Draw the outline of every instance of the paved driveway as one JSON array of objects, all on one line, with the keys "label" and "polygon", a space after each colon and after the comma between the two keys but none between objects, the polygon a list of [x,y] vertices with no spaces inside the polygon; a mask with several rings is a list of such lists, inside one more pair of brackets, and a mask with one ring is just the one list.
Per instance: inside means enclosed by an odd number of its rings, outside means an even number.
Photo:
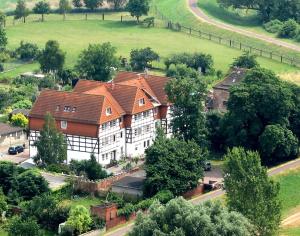
[{"label": "paved driveway", "polygon": [[52,189],[57,189],[65,185],[66,184],[65,179],[66,181],[66,177],[65,176],[57,175],[49,174],[51,173],[41,172],[42,176],[46,179],[49,184],[49,187]]}]

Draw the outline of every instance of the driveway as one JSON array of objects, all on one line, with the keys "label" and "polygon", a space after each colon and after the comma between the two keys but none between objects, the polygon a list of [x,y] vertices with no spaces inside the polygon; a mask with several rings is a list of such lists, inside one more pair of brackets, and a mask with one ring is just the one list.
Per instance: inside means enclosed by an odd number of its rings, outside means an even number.
[{"label": "driveway", "polygon": [[41,175],[46,179],[49,184],[50,189],[54,190],[59,188],[65,185],[66,184],[65,179],[66,181],[66,177],[61,175],[54,175],[50,173],[42,172],[41,171]]},{"label": "driveway", "polygon": [[[271,169],[268,172],[269,176],[277,175],[289,170],[295,169],[300,167],[300,158],[299,158],[295,160]],[[224,190],[220,189],[200,196],[190,200],[189,201],[195,205],[208,200],[212,200],[218,198],[222,196],[226,193]],[[126,225],[117,229],[111,231],[104,234],[106,236],[121,236],[125,235],[130,232],[134,224],[135,223],[130,223]]]},{"label": "driveway", "polygon": [[198,0],[186,0],[189,9],[196,17],[202,21],[220,28],[227,30],[247,36],[253,38],[259,39],[272,44],[283,47],[287,48],[300,52],[300,47],[293,44],[269,37],[266,35],[261,34],[246,30],[224,23],[218,21],[213,19],[208,16],[199,8],[197,4]]}]

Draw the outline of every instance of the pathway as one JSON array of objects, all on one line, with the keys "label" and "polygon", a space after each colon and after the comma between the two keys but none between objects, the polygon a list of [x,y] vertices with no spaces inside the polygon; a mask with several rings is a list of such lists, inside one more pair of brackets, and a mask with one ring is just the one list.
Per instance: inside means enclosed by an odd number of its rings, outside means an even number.
[{"label": "pathway", "polygon": [[259,39],[269,43],[274,44],[278,46],[287,48],[300,52],[300,46],[294,45],[295,44],[285,42],[268,36],[239,28],[225,23],[220,22],[211,18],[204,13],[198,6],[198,0],[186,0],[189,9],[196,17],[202,21],[220,28],[234,32],[253,38]]},{"label": "pathway", "polygon": [[[277,175],[286,171],[291,170],[296,168],[300,168],[300,158],[297,159],[289,162],[269,170],[268,171],[269,176]],[[190,200],[193,204],[198,204],[205,201],[210,200],[212,200],[222,196],[225,194],[225,190],[220,189],[209,193],[208,194],[204,194]],[[125,235],[130,231],[133,226],[134,222],[114,230],[103,235],[108,236],[121,236]]]}]

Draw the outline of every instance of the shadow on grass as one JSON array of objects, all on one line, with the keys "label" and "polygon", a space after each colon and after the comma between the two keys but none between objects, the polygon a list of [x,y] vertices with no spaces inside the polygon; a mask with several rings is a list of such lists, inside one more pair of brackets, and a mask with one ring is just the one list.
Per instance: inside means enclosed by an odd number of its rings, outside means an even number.
[{"label": "shadow on grass", "polygon": [[250,12],[249,15],[242,15],[237,11],[239,10],[233,11],[233,10],[220,7],[216,1],[217,0],[198,0],[198,6],[203,10],[216,19],[229,24],[240,26],[250,27],[261,26],[262,23],[260,17],[253,11]]}]

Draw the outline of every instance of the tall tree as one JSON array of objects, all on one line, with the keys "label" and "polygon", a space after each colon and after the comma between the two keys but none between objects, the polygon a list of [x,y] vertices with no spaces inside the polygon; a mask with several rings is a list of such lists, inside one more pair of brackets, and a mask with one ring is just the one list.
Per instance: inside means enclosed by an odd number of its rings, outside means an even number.
[{"label": "tall tree", "polygon": [[72,0],[72,3],[75,8],[81,8],[83,5],[82,0]]},{"label": "tall tree", "polygon": [[156,61],[159,59],[159,55],[155,52],[149,47],[141,49],[135,49],[131,50],[130,55],[130,61],[131,67],[135,70],[143,70],[146,68],[150,68],[152,67],[151,63],[154,61]]},{"label": "tall tree", "polygon": [[92,10],[92,11],[100,7],[101,5],[102,7],[103,1],[104,0],[83,0],[86,8],[88,8]]},{"label": "tall tree", "polygon": [[108,3],[113,4],[113,6],[115,10],[119,9],[123,7],[127,0],[107,0]]},{"label": "tall tree", "polygon": [[59,3],[59,9],[61,13],[62,15],[63,13],[63,18],[65,21],[66,17],[66,14],[71,8],[69,0],[60,0]]},{"label": "tall tree", "polygon": [[205,150],[201,149],[195,142],[191,141],[187,142],[179,140],[175,138],[168,139],[160,132],[153,145],[146,150],[146,157],[145,168],[147,179],[146,178],[145,188],[146,194],[153,195],[162,190],[170,190],[175,195],[179,195],[198,186],[198,182],[203,176],[204,163],[207,154]]},{"label": "tall tree", "polygon": [[45,14],[49,14],[50,10],[50,6],[48,2],[42,1],[38,2],[37,2],[33,9],[33,12],[36,14],[40,14],[42,17],[42,23],[44,20],[44,16]]},{"label": "tall tree", "polygon": [[143,15],[148,15],[148,13],[150,9],[150,5],[149,0],[129,0],[126,7],[127,9],[130,13],[132,17],[136,17],[137,21],[138,23],[140,18]]},{"label": "tall tree", "polygon": [[177,198],[168,202],[165,206],[157,202],[153,203],[148,212],[150,214],[145,214],[139,213],[132,230],[128,236],[168,235],[173,236],[203,236],[224,235],[247,236],[255,235],[253,226],[249,222],[249,220],[239,213],[232,211],[230,211],[219,202],[206,202],[199,205],[194,205],[181,198]]},{"label": "tall tree", "polygon": [[204,102],[206,98],[206,86],[202,78],[198,77],[192,78],[179,78],[171,80],[167,85],[165,89],[169,100],[173,105],[171,109],[172,115],[172,119],[171,124],[174,134],[181,138],[185,140],[193,140],[197,142],[200,146],[206,146],[206,136],[207,132],[205,127]]},{"label": "tall tree", "polygon": [[67,145],[63,134],[57,130],[56,124],[54,119],[50,113],[47,113],[45,117],[45,122],[43,128],[40,132],[40,135],[37,141],[35,141],[34,145],[37,149],[37,154],[34,158],[35,163],[45,165],[63,163],[67,158]]},{"label": "tall tree", "polygon": [[110,80],[115,69],[119,66],[119,62],[116,56],[116,48],[109,43],[105,43],[101,44],[90,44],[89,47],[80,54],[78,61],[76,65],[76,68],[79,74],[83,77],[90,80],[105,81]]},{"label": "tall tree", "polygon": [[56,73],[64,68],[63,67],[65,60],[65,54],[59,47],[59,43],[56,41],[50,40],[46,43],[44,51],[43,49],[38,60],[40,64],[41,70],[46,73],[54,72],[55,73]]},{"label": "tall tree", "polygon": [[249,219],[251,223],[255,226],[258,233],[263,236],[269,236],[274,235],[280,225],[281,209],[280,201],[278,196],[279,192],[279,184],[275,182],[268,177],[266,168],[262,167],[258,152],[246,151],[242,148],[234,148],[227,153],[224,168],[224,182],[227,195],[227,204],[230,209],[239,212]]},{"label": "tall tree", "polygon": [[30,13],[28,7],[27,9],[25,0],[18,0],[14,14],[14,18],[17,19],[23,18],[23,22],[25,23],[26,22],[26,18],[29,14]]}]

